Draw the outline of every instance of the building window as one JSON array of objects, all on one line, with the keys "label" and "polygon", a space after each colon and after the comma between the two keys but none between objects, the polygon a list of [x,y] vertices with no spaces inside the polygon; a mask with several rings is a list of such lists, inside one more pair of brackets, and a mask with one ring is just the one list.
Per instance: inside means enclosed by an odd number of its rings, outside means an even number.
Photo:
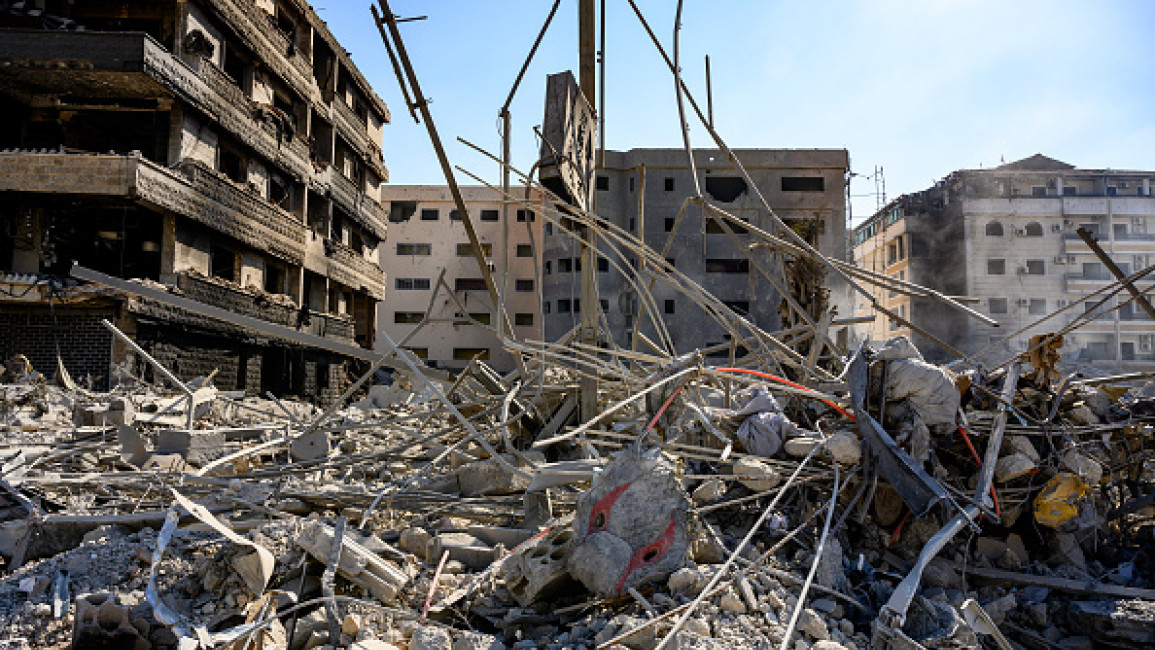
[{"label": "building window", "polygon": [[551,302],[547,301],[545,301],[543,305],[543,310],[545,314],[550,314],[552,306]]},{"label": "building window", "polygon": [[705,191],[713,198],[721,202],[730,203],[734,201],[747,191],[747,185],[743,177],[716,176],[708,176],[705,180]]},{"label": "building window", "polygon": [[608,259],[604,258],[598,258],[597,263],[597,268],[598,272],[609,272],[609,264]]},{"label": "building window", "polygon": [[1046,314],[1046,299],[1030,299],[1028,310],[1030,315],[1042,315]]},{"label": "building window", "polygon": [[460,213],[455,208],[450,211],[450,219],[453,221],[461,221],[462,219]]},{"label": "building window", "polygon": [[[456,255],[459,257],[468,257],[473,256],[474,250],[471,244],[467,243],[460,243],[456,245]],[[485,257],[492,257],[492,243],[482,243],[481,245],[483,253]]]},{"label": "building window", "polygon": [[573,313],[580,313],[581,309],[581,303],[580,299],[575,299],[571,302],[573,302]]},{"label": "building window", "polygon": [[1117,196],[1118,190],[1116,186],[1108,186],[1106,189],[1107,196]]},{"label": "building window", "polygon": [[435,209],[422,209],[420,218],[424,221],[437,221],[439,218],[439,210]]},{"label": "building window", "polygon": [[1043,260],[1027,260],[1026,264],[1027,274],[1030,275],[1045,275],[1045,264]]},{"label": "building window", "polygon": [[1078,190],[1077,186],[1064,185],[1063,190],[1063,196],[1078,196]]},{"label": "building window", "polygon": [[672,268],[676,268],[676,262],[675,258],[670,257],[672,258],[665,258],[665,262]]},{"label": "building window", "polygon": [[[532,210],[520,209],[516,213],[516,220],[519,222],[534,222],[536,218],[535,214]],[[547,224],[547,234],[552,234],[551,224]]]},{"label": "building window", "polygon": [[575,257],[577,258],[573,258],[575,272],[580,272],[582,269],[582,261],[580,257]]},{"label": "building window", "polygon": [[669,192],[674,191],[675,187],[674,177],[666,177],[664,180],[664,191]]},{"label": "building window", "polygon": [[634,232],[636,225],[636,219],[632,217],[631,217],[628,222],[628,229],[630,233]]},{"label": "building window", "polygon": [[552,236],[554,228],[552,223],[548,223],[546,224],[545,225],[545,234],[548,236]]},{"label": "building window", "polygon": [[531,279],[519,279],[515,281],[515,290],[519,292],[530,292],[534,291],[534,281]]},{"label": "building window", "polygon": [[495,222],[499,220],[499,211],[492,209],[483,209],[480,213],[480,217],[481,221]]},{"label": "building window", "polygon": [[989,313],[994,314],[1005,314],[1008,312],[1007,305],[1007,298],[989,298]]},{"label": "building window", "polygon": [[669,232],[673,231],[675,219],[670,217],[664,219],[664,232]]},{"label": "building window", "polygon": [[517,326],[528,327],[533,326],[534,320],[534,315],[531,313],[515,313],[514,324]]},{"label": "building window", "polygon": [[428,290],[430,287],[430,279],[426,278],[395,278],[395,289],[400,290]]},{"label": "building window", "polygon": [[749,272],[749,259],[743,259],[737,260],[729,259],[706,259],[706,273],[713,273],[740,274]]},{"label": "building window", "polygon": [[572,271],[572,262],[571,258],[562,258],[557,260],[557,265],[558,273],[568,273]]},{"label": "building window", "polygon": [[455,291],[483,291],[487,289],[484,279],[480,278],[457,278],[455,281]]},{"label": "building window", "polygon": [[552,272],[552,261],[544,261],[544,275],[550,275]]},{"label": "building window", "polygon": [[398,256],[431,256],[431,243],[397,243],[396,250]]},{"label": "building window", "polygon": [[673,299],[665,299],[664,302],[664,308],[663,310],[665,314],[674,314],[676,310],[676,301]]},{"label": "building window", "polygon": [[629,192],[633,192],[635,189],[635,179],[633,176],[629,177]]},{"label": "building window", "polygon": [[987,275],[1004,275],[1006,272],[1006,263],[1004,259],[988,259],[987,266]]},{"label": "building window", "polygon": [[469,313],[469,318],[483,325],[491,325],[491,314],[487,312],[479,312],[477,313]]},{"label": "building window", "polygon": [[985,228],[985,234],[988,236],[1003,236],[1004,232],[1002,224],[996,221],[986,223]]},{"label": "building window", "polygon": [[781,182],[781,190],[785,192],[820,192],[824,191],[824,177],[782,177]]},{"label": "building window", "polygon": [[455,347],[453,351],[453,358],[456,360],[470,361],[475,359],[482,360],[489,360],[489,348],[457,348]]},{"label": "building window", "polygon": [[532,245],[528,244],[518,244],[516,247],[516,257],[525,258],[529,258],[533,256],[533,250]]},{"label": "building window", "polygon": [[608,300],[604,299],[599,299],[599,305],[603,313],[608,312],[609,304]]},{"label": "building window", "polygon": [[557,303],[557,312],[560,314],[566,313],[570,313],[571,309],[571,301],[568,299],[559,299]]},{"label": "building window", "polygon": [[1046,186],[1033,186],[1031,189],[1032,193],[1032,197],[1044,197],[1047,195]]},{"label": "building window", "polygon": [[401,324],[411,324],[420,323],[423,319],[425,315],[421,312],[399,312],[394,312],[394,323]]},{"label": "building window", "polygon": [[406,347],[404,349],[411,353],[416,357],[420,359],[428,359],[428,347]]},{"label": "building window", "polygon": [[596,177],[596,190],[601,191],[609,191],[609,180],[608,176],[600,175]]},{"label": "building window", "polygon": [[1027,236],[1044,236],[1043,226],[1038,222],[1030,222],[1025,226],[1024,233]]}]

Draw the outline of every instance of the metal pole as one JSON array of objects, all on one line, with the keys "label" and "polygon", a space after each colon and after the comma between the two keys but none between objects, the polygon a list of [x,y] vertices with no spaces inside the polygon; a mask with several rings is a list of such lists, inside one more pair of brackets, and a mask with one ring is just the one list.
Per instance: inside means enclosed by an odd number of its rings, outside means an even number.
[{"label": "metal pole", "polygon": [[[597,317],[599,306],[596,283],[597,264],[596,241],[596,230],[591,226],[586,228],[586,235],[583,242],[581,288],[581,342],[595,348],[597,344]],[[579,82],[582,93],[590,107],[596,106],[596,96],[595,7],[594,0],[579,0]],[[586,421],[597,415],[597,377],[583,375],[581,382],[581,418]],[[589,202],[591,214],[596,214],[596,181],[591,184]],[[595,164],[595,177],[600,166]]]},{"label": "metal pole", "polygon": [[707,106],[707,117],[709,125],[713,128],[714,124],[712,93],[711,71],[710,58],[708,54],[705,57],[705,72],[706,84]]},{"label": "metal pole", "polygon": [[180,380],[158,361],[146,352],[130,338],[106,319],[102,319],[101,324],[148,362],[159,374],[176,387],[188,398],[187,428],[192,430],[194,415],[193,393],[184,382]]}]

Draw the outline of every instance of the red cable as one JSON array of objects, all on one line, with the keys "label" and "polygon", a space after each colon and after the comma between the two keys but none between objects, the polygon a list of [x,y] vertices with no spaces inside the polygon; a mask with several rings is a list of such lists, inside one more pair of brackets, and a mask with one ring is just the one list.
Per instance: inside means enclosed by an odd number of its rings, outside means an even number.
[{"label": "red cable", "polygon": [[[957,428],[959,433],[972,454],[973,457],[981,470],[983,463],[971,441],[965,429],[960,424]],[[990,491],[993,501],[996,515],[1001,517],[1001,511],[999,501],[993,483],[990,486]]]},{"label": "red cable", "polygon": [[660,407],[655,415],[644,430],[643,433],[649,432],[655,425],[658,420],[673,400],[687,384],[689,380],[687,378],[687,381],[679,385],[677,389],[670,394],[670,395]]},{"label": "red cable", "polygon": [[913,511],[906,509],[906,511],[904,516],[896,528],[888,542],[887,547],[893,545],[898,539],[902,531],[904,526],[911,516]]},{"label": "red cable", "polygon": [[[813,393],[817,393],[813,389],[783,378],[763,372],[749,369],[742,368],[720,367],[712,370],[725,373],[730,373],[747,374],[757,376],[786,385]],[[848,418],[852,421],[857,422],[856,418],[844,409],[832,401],[819,396],[820,400],[836,410]]]}]

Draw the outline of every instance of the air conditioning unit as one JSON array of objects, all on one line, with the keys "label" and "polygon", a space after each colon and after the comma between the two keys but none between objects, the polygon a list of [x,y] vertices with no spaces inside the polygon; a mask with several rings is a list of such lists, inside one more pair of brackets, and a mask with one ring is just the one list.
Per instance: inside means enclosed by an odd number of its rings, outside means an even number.
[{"label": "air conditioning unit", "polygon": [[1054,264],[1066,264],[1066,256],[1059,255],[1061,256],[1055,256],[1053,260]]},{"label": "air conditioning unit", "polygon": [[1051,228],[1052,232],[1058,232],[1062,230],[1062,226],[1060,224],[1056,223],[1052,224]]},{"label": "air conditioning unit", "polygon": [[1144,225],[1144,221],[1142,217],[1132,217],[1131,221],[1132,225],[1137,226],[1142,226]]},{"label": "air conditioning unit", "polygon": [[1017,267],[1016,273],[1021,275],[1023,274],[1027,274],[1028,270],[1026,267],[1023,266]]},{"label": "air conditioning unit", "polygon": [[487,265],[488,270],[492,273],[496,272],[496,266],[495,262],[488,262]]},{"label": "air conditioning unit", "polygon": [[1030,302],[1030,299],[1024,299],[1018,299],[1017,302],[1018,306],[1029,306]]},{"label": "air conditioning unit", "polygon": [[1075,255],[1068,255],[1067,258],[1067,263],[1070,264],[1074,264],[1076,263],[1076,259]]},{"label": "air conditioning unit", "polygon": [[1151,341],[1147,341],[1141,342],[1139,346],[1141,351],[1148,352],[1152,350],[1152,345]]},{"label": "air conditioning unit", "polygon": [[1065,299],[1058,299],[1056,302],[1057,307],[1060,308],[1066,307],[1068,305],[1068,301]]},{"label": "air conditioning unit", "polygon": [[1016,236],[1026,236],[1026,230],[1024,229],[1015,229],[1015,232]]},{"label": "air conditioning unit", "polygon": [[1070,227],[1072,225],[1072,221],[1069,219],[1064,219],[1062,224],[1066,227]]}]

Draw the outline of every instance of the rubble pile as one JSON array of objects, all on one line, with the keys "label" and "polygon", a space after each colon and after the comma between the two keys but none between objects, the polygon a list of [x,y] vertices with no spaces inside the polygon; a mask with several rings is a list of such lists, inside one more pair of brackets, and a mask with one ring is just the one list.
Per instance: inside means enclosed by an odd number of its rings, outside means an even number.
[{"label": "rubble pile", "polygon": [[847,361],[842,380],[813,388],[756,368],[712,367],[696,354],[671,360],[632,383],[602,381],[599,415],[581,423],[573,407],[579,375],[557,364],[538,368],[540,382],[512,383],[476,362],[451,385],[439,386],[400,372],[353,403],[330,408],[219,392],[207,377],[186,384],[194,399],[128,380],[107,394],[53,385],[19,358],[9,363],[4,386],[0,553],[6,562],[0,609],[5,648],[345,648],[368,649],[751,647],[819,648],[918,647],[1082,648],[1155,646],[1152,536],[1155,531],[1155,477],[1151,470],[1155,383],[1109,377],[1083,380],[1019,359],[994,370],[960,372],[926,362],[908,340],[897,337],[877,351],[864,346]]}]

